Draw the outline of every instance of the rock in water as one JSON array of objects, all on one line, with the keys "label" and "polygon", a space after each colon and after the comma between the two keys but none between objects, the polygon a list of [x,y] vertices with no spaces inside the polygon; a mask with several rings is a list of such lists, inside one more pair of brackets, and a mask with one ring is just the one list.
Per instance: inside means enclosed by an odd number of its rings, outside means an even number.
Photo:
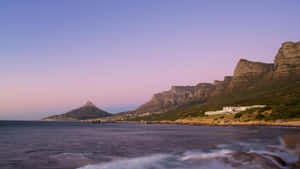
[{"label": "rock in water", "polygon": [[264,156],[272,158],[272,159],[282,166],[286,166],[287,164],[283,159],[277,156],[269,154],[263,154]]},{"label": "rock in water", "polygon": [[293,134],[289,135],[285,135],[283,138],[284,143],[286,147],[294,150],[299,150],[299,154],[300,152],[300,134]]},{"label": "rock in water", "polygon": [[226,164],[232,166],[233,168],[244,169],[280,169],[281,167],[273,162],[273,161],[267,158],[260,154],[254,153],[239,152],[229,153],[226,157],[221,157],[220,160],[221,160]]},{"label": "rock in water", "polygon": [[292,134],[290,135],[285,135],[283,138],[283,142],[286,147],[291,150],[292,150],[292,152],[296,155],[298,155],[298,160],[296,164],[296,168],[294,169],[299,169],[300,167],[300,134]]}]

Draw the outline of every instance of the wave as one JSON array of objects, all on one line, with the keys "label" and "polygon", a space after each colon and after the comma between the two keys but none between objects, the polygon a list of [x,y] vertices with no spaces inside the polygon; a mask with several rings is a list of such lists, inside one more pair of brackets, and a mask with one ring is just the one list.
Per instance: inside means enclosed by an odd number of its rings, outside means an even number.
[{"label": "wave", "polygon": [[165,154],[156,154],[150,156],[140,157],[128,159],[119,160],[110,162],[92,165],[88,165],[80,168],[78,169],[151,169],[155,168],[160,169],[158,168],[163,168],[164,163],[166,159],[172,157],[171,155]]},{"label": "wave", "polygon": [[[221,162],[215,161],[206,162],[201,164],[193,164],[189,162],[191,161],[187,162],[186,160],[191,160],[187,158],[180,158],[179,156],[171,154],[155,154],[149,156],[126,159],[97,164],[84,166],[85,167],[81,167],[78,169],[197,169],[208,169],[206,168],[215,169],[233,169],[232,167],[228,166]],[[181,160],[185,159],[184,162]],[[187,157],[191,155],[186,155]]]},{"label": "wave", "polygon": [[223,156],[227,156],[225,155],[233,152],[233,151],[225,149],[220,149],[222,150],[214,150],[210,152],[194,151],[189,151],[185,152],[182,158],[180,159],[183,160],[200,159],[209,159]]},{"label": "wave", "polygon": [[216,147],[216,149],[212,149],[209,151],[202,151],[198,150],[182,152],[183,153],[156,154],[140,157],[130,158],[126,158],[119,160],[115,160],[98,164],[87,165],[77,169],[251,169],[258,168],[271,169],[275,168],[279,169],[283,169],[287,168],[271,157],[275,156],[280,158],[284,161],[288,163],[294,163],[298,157],[291,154],[282,147],[272,146],[266,146],[262,149],[258,150],[256,149],[260,146],[248,143],[237,143],[244,148],[232,149],[233,145],[225,145],[223,144]]}]

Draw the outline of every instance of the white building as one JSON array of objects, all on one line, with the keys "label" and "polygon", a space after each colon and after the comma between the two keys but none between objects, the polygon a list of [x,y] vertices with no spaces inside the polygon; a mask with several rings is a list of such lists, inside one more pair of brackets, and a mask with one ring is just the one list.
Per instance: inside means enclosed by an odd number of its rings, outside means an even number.
[{"label": "white building", "polygon": [[227,114],[235,114],[240,112],[243,111],[254,108],[263,108],[267,106],[265,105],[253,105],[251,106],[241,106],[235,107],[231,106],[229,107],[223,107],[223,109],[221,110],[213,111],[209,111],[205,112],[205,115],[212,115]]}]

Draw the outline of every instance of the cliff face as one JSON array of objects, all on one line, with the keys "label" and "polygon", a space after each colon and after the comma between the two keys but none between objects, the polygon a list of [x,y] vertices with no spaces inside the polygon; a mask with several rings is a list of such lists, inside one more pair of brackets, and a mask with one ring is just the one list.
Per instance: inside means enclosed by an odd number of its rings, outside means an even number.
[{"label": "cliff face", "polygon": [[174,86],[168,91],[160,93],[154,95],[150,101],[144,104],[137,109],[136,112],[164,112],[176,107],[182,105],[195,101],[205,101],[209,98],[226,92],[231,92],[236,89],[242,88],[246,88],[250,87],[258,81],[264,80],[269,82],[283,79],[291,76],[300,78],[300,42],[295,43],[291,42],[284,42],[278,52],[275,58],[274,64],[265,63],[248,61],[249,60],[242,59],[239,61],[235,69],[233,77],[229,76],[225,76],[224,81],[215,80],[213,84],[205,83],[201,83],[195,86]]},{"label": "cliff face", "polygon": [[178,106],[186,104],[195,101],[203,101],[207,100],[210,96],[213,96],[221,93],[225,91],[230,83],[232,78],[231,76],[226,76],[223,81],[215,81],[214,84],[206,83],[200,83],[195,86],[174,86],[168,91],[167,91],[160,93],[154,95],[150,101],[146,103],[139,107],[136,111],[139,112],[162,112],[167,111]]},{"label": "cliff face", "polygon": [[212,96],[213,96],[223,93],[228,87],[231,82],[233,77],[231,76],[225,76],[223,81],[215,80],[214,83],[215,89],[212,94]]},{"label": "cliff face", "polygon": [[274,65],[274,77],[277,78],[291,76],[299,76],[300,74],[300,42],[295,43],[291,42],[286,42],[284,43],[283,43],[277,54],[275,58]]},{"label": "cliff face", "polygon": [[229,87],[231,89],[243,87],[245,87],[251,83],[251,82],[255,82],[258,79],[262,78],[262,77],[272,73],[273,69],[273,64],[270,64],[258,62],[253,62],[243,59],[241,59],[238,63],[235,69],[233,78]]},{"label": "cliff face", "polygon": [[139,112],[151,112],[162,111],[166,111],[177,106],[185,104],[191,102],[195,100],[204,100],[208,98],[215,89],[215,86],[211,84],[207,83],[201,83],[195,86],[172,86],[171,90],[160,93],[154,95],[150,101],[143,105],[139,107],[136,111]]}]

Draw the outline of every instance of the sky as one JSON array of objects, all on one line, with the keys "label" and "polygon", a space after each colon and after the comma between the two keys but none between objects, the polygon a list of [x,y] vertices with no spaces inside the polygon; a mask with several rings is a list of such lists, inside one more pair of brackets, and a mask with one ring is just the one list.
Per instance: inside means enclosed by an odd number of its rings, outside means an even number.
[{"label": "sky", "polygon": [[59,114],[83,105],[89,99],[100,108],[115,113],[134,109],[152,98],[152,94],[167,90],[173,85],[194,85],[201,82],[213,82],[213,80],[222,80],[225,75],[232,75],[235,67],[240,58],[256,61],[267,62],[272,62],[282,42],[289,41],[300,41],[300,0],[253,0],[249,1],[233,0],[151,0],[51,0],[47,1],[35,0],[0,0],[0,120],[36,120],[49,115]]}]

